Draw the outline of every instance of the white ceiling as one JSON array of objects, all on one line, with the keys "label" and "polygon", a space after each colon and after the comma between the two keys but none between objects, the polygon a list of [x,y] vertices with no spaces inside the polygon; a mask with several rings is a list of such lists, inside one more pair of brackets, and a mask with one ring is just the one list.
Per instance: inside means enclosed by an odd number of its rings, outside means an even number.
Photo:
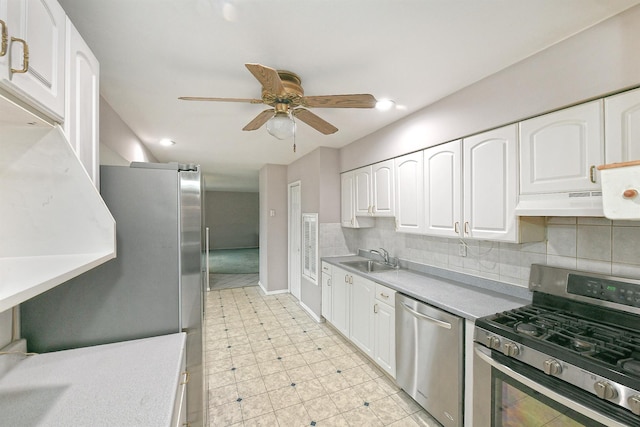
[{"label": "white ceiling", "polygon": [[[264,164],[289,164],[317,147],[342,147],[454,92],[632,6],[640,0],[82,0],[58,0],[101,63],[101,94],[160,161],[201,163],[209,187],[222,190],[258,191],[258,171]],[[306,95],[370,93],[377,98],[393,98],[400,108],[388,112],[354,109],[314,109],[315,113],[340,129],[327,137],[301,123],[297,126],[297,153],[292,152],[292,141],[278,141],[263,128],[247,133],[240,129],[266,107],[252,104],[179,101],[178,96],[260,98],[260,85],[243,65],[250,62],[293,71],[301,77]],[[178,144],[165,148],[157,143],[162,138],[170,138]]]}]

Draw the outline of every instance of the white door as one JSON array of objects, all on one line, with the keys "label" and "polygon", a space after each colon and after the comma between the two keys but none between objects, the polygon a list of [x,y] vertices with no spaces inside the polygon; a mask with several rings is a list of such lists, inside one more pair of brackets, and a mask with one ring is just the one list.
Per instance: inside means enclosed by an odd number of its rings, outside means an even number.
[{"label": "white door", "polygon": [[372,211],[374,216],[379,217],[395,216],[395,191],[394,168],[394,159],[389,160],[372,165],[372,170],[371,174],[372,180]]},{"label": "white door", "polygon": [[375,341],[374,346],[375,350],[374,359],[378,364],[382,368],[394,378],[396,377],[395,344],[395,310],[392,306],[376,301],[374,306],[375,318],[374,326],[375,332]]},{"label": "white door", "polygon": [[548,114],[521,122],[520,127],[520,194],[527,194],[599,190],[600,186],[596,176],[596,167],[604,162],[604,150],[602,126],[602,101],[598,100]]},{"label": "white door", "polygon": [[515,124],[463,139],[463,163],[464,223],[462,227],[464,237],[470,237],[478,239],[512,241],[517,241],[517,224],[515,212],[517,196],[517,128]]},{"label": "white door", "polygon": [[347,273],[346,271],[333,266],[332,277],[332,298],[331,309],[332,323],[344,336],[349,337],[350,326],[349,322],[350,318],[350,310],[351,288],[353,280],[353,276]]},{"label": "white door", "polygon": [[640,89],[605,98],[605,159],[606,163],[626,162],[627,161],[640,160]]},{"label": "white door", "polygon": [[332,312],[332,278],[331,274],[326,273],[322,272],[322,305],[321,309],[322,315],[327,321],[331,322],[333,321]]},{"label": "white door", "polygon": [[454,237],[458,237],[462,226],[461,219],[462,210],[461,205],[461,174],[461,141],[457,140],[424,150],[425,202],[425,234]]},{"label": "white door", "polygon": [[289,236],[289,292],[300,301],[300,292],[302,269],[301,246],[301,230],[302,226],[301,211],[301,190],[300,182],[289,184],[289,228],[288,232]]},{"label": "white door", "polygon": [[402,232],[415,233],[419,233],[423,232],[424,223],[423,212],[424,207],[423,156],[423,152],[421,151],[399,157],[395,159],[396,196],[396,230]]}]

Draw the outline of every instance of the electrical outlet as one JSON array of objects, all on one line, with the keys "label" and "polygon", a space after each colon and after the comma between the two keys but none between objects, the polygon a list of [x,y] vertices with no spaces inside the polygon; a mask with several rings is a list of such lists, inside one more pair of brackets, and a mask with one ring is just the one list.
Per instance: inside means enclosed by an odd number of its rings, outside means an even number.
[{"label": "electrical outlet", "polygon": [[468,256],[467,255],[467,247],[465,243],[461,242],[459,242],[459,256],[464,257]]}]

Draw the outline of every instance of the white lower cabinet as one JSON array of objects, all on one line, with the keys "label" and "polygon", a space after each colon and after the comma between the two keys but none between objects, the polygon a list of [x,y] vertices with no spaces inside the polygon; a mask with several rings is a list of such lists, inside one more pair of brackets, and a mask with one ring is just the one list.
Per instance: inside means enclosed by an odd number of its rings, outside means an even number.
[{"label": "white lower cabinet", "polygon": [[345,271],[334,266],[332,273],[332,285],[331,308],[332,318],[331,323],[344,335],[349,337],[350,325],[350,317],[349,313],[350,309],[351,283],[353,280],[353,276]]},{"label": "white lower cabinet", "polygon": [[322,262],[322,299],[321,314],[327,321],[332,322],[332,272],[331,265],[325,262]]},{"label": "white lower cabinet", "polygon": [[392,377],[396,379],[395,341],[395,291],[388,288],[380,284],[376,284],[374,308],[374,353],[373,357],[376,363]]},{"label": "white lower cabinet", "polygon": [[[382,285],[334,266],[332,267],[330,286],[325,287],[325,282],[323,274],[323,315],[332,325],[375,362],[382,369],[395,379],[396,374],[395,351],[395,291]],[[326,311],[324,305],[324,300],[331,301],[331,307]],[[324,294],[325,289],[330,289],[330,298]]]},{"label": "white lower cabinet", "polygon": [[373,357],[374,337],[374,314],[373,310],[375,301],[375,283],[357,275],[353,277],[353,283],[351,287],[351,299],[350,312],[351,320],[350,337],[351,341],[370,357]]}]

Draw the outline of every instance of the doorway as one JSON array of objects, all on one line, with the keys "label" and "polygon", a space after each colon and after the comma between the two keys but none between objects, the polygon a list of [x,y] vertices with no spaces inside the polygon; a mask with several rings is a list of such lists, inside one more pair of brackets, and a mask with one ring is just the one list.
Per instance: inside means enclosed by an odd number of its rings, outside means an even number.
[{"label": "doorway", "polygon": [[301,300],[301,182],[297,181],[288,185],[288,240],[289,291],[296,299]]}]

